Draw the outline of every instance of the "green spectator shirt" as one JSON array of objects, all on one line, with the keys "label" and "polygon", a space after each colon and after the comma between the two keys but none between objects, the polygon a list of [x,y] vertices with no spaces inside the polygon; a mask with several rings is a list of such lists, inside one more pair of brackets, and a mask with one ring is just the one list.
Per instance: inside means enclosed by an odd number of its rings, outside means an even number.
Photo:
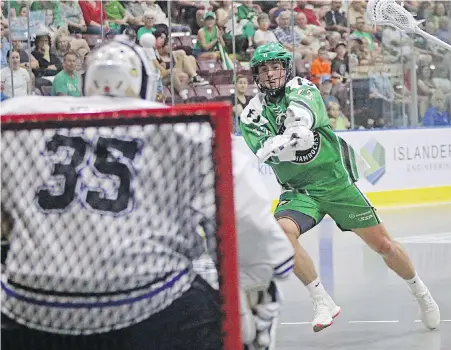
[{"label": "green spectator shirt", "polygon": [[113,22],[114,21],[119,20],[123,20],[125,16],[126,12],[124,8],[120,2],[118,1],[109,1],[104,4],[105,8],[105,10],[108,20],[110,20],[109,27],[112,29],[120,29],[120,25]]},{"label": "green spectator shirt", "polygon": [[369,41],[369,48],[371,51],[375,50],[375,47],[372,35],[371,34],[367,32],[363,32],[356,30],[351,34],[354,36],[361,39],[368,39]]},{"label": "green spectator shirt", "polygon": [[81,96],[80,89],[80,78],[79,74],[75,71],[73,77],[70,76],[63,70],[57,74],[54,79],[52,84],[51,95],[56,97],[60,93],[68,96],[79,97]]},{"label": "green spectator shirt", "polygon": [[137,39],[140,40],[141,36],[145,34],[153,34],[155,32],[155,28],[151,27],[152,28],[147,28],[143,26],[144,27],[139,28],[139,29],[137,33]]}]

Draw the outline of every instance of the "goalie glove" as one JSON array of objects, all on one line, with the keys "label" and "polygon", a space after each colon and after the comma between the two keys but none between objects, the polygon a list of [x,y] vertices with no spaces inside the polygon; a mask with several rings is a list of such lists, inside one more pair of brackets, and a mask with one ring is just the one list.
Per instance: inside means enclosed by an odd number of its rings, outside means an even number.
[{"label": "goalie glove", "polygon": [[283,123],[286,128],[284,132],[283,136],[288,136],[297,141],[293,145],[293,149],[302,151],[307,150],[313,147],[314,143],[314,135],[312,131],[307,127],[300,117],[292,116],[288,116]]},{"label": "goalie glove", "polygon": [[257,151],[256,155],[260,161],[264,162],[273,156],[279,157],[280,161],[289,161],[294,159],[295,155],[295,151],[293,147],[298,141],[290,136],[285,134],[283,135],[277,135],[270,138],[266,140],[262,147]]},{"label": "goalie glove", "polygon": [[275,348],[275,332],[277,325],[277,318],[279,314],[282,299],[278,289],[274,281],[271,281],[270,286],[266,289],[249,291],[246,293],[242,292],[242,297],[246,298],[245,306],[250,308],[247,312],[241,313],[243,340],[247,350],[271,350]]}]

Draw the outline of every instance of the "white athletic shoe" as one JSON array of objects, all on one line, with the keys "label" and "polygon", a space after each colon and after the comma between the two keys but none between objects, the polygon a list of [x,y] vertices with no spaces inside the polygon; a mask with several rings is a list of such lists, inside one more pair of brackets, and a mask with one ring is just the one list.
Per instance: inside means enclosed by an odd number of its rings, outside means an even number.
[{"label": "white athletic shoe", "polygon": [[426,291],[421,293],[414,294],[415,298],[419,305],[421,314],[421,320],[425,327],[432,330],[437,328],[440,323],[440,311],[438,305],[432,297],[428,289]]},{"label": "white athletic shoe", "polygon": [[327,294],[321,295],[315,297],[313,301],[314,317],[312,323],[313,331],[318,332],[328,327],[333,324],[334,318],[338,316],[341,312],[341,308],[335,304],[331,297]]}]

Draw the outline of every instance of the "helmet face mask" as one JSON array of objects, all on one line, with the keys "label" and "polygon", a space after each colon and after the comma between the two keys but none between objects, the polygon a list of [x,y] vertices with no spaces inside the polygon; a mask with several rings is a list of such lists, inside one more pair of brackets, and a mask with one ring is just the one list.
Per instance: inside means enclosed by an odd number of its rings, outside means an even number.
[{"label": "helmet face mask", "polygon": [[270,43],[258,47],[253,56],[250,62],[250,66],[252,70],[254,80],[261,92],[271,96],[277,96],[283,92],[286,83],[290,80],[292,71],[291,63],[292,59],[292,54],[285,49],[280,43]]},{"label": "helmet face mask", "polygon": [[257,85],[261,91],[271,96],[275,96],[279,94],[284,88],[286,83],[289,78],[287,74],[287,62],[282,60],[271,60],[263,63],[255,67],[254,79]]}]

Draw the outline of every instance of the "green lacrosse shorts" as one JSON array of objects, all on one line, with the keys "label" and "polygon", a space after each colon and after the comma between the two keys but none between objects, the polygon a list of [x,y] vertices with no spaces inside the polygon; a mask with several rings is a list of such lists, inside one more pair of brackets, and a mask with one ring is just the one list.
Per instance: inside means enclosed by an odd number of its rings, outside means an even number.
[{"label": "green lacrosse shorts", "polygon": [[[279,203],[276,208],[274,214],[276,218],[288,217],[297,223],[300,228],[306,226],[298,224],[296,218],[303,218],[295,213],[300,213],[312,218],[316,225],[321,221],[326,214],[331,217],[342,231],[350,231],[357,228],[365,228],[378,225],[381,221],[374,208],[362,192],[353,184],[320,196],[313,196],[304,192],[289,191],[285,192],[280,196]],[[309,227],[301,231],[302,234],[315,225]]]}]

